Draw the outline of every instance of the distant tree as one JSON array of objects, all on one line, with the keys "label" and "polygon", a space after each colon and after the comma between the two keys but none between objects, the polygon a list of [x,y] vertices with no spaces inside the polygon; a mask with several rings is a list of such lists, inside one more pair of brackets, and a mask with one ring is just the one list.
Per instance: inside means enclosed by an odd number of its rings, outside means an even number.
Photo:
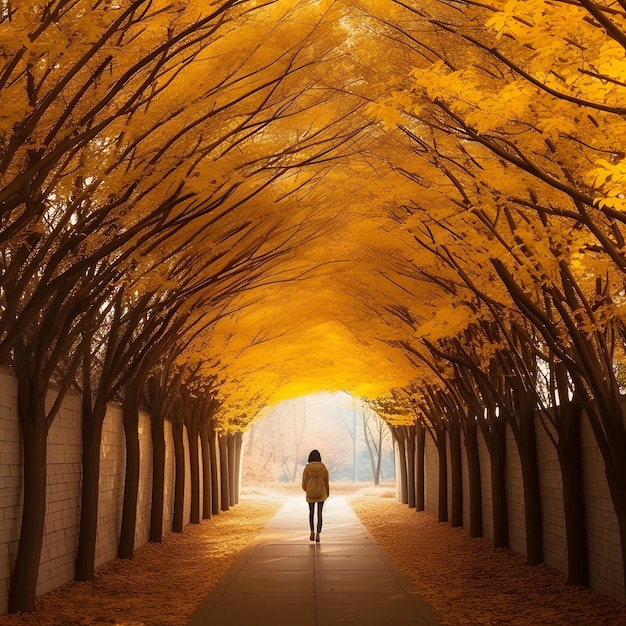
[{"label": "distant tree", "polygon": [[369,455],[371,465],[373,481],[375,485],[379,485],[381,477],[381,468],[383,453],[383,442],[389,438],[390,432],[386,423],[375,412],[365,405],[361,413],[364,439]]},{"label": "distant tree", "polygon": [[293,467],[291,475],[291,482],[295,484],[297,477],[297,473],[300,457],[300,451],[304,434],[306,427],[306,404],[304,404],[302,414],[296,417],[295,409],[294,405],[293,412],[294,435],[295,451],[293,459]]}]

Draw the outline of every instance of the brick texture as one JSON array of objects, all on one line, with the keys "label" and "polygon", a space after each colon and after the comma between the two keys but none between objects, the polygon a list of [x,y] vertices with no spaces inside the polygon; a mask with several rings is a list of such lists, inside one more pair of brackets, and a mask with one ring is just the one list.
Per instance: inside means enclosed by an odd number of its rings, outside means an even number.
[{"label": "brick texture", "polygon": [[[37,590],[38,596],[73,579],[79,522],[82,463],[80,397],[68,393],[50,430],[48,438],[47,500],[45,530]],[[9,370],[0,368],[0,508],[0,614],[7,612],[10,579],[19,540],[22,508],[22,459],[20,431],[17,413],[17,383]],[[97,532],[96,567],[117,557],[125,475],[125,445],[121,407],[110,405],[104,422],[100,462],[99,522]],[[141,414],[139,427],[141,463],[135,546],[139,547],[148,541],[149,533],[152,478],[152,452],[149,416]],[[174,463],[173,442],[170,424],[166,422],[166,464],[164,532],[171,532],[174,489]],[[189,471],[186,473],[184,522],[189,523],[191,503]],[[187,463],[189,468],[189,447],[185,436]],[[48,399],[49,406],[54,398],[52,392]]]},{"label": "brick texture", "polygon": [[[583,419],[583,437],[582,454],[590,566],[590,579],[591,587],[623,603],[626,601],[618,526],[605,475],[603,462],[588,421]],[[557,452],[541,422],[538,418],[536,426],[544,539],[544,561],[550,566],[567,574],[567,551],[561,475]],[[525,513],[521,465],[514,437],[509,427],[506,434],[507,456],[506,474],[509,521],[509,540],[511,549],[521,554],[526,555]],[[481,476],[484,536],[493,540],[493,510],[491,498],[490,458],[485,441],[480,430],[478,439]],[[427,436],[425,450],[425,511],[436,517],[438,512],[438,459],[437,450],[431,438]],[[469,500],[467,458],[463,450],[464,527],[469,528]],[[448,498],[451,490],[449,473]]]}]

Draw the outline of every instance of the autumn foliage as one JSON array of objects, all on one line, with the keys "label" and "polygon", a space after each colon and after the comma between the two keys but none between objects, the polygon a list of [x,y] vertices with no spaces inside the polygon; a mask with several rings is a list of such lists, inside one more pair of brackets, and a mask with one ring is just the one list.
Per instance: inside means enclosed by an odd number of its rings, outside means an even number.
[{"label": "autumn foliage", "polygon": [[[72,388],[83,394],[84,498],[76,572],[92,577],[99,469],[87,460],[97,458],[106,403],[117,400],[127,404],[127,444],[132,451],[133,417],[142,406],[152,413],[157,450],[163,419],[194,433],[208,461],[219,447],[237,456],[241,434],[264,406],[311,392],[343,390],[368,400],[391,425],[405,461],[404,490],[407,503],[420,508],[420,454],[426,434],[433,437],[442,459],[451,454],[452,510],[447,511],[446,477],[440,477],[440,520],[461,523],[461,445],[469,458],[472,534],[482,534],[478,431],[487,443],[491,462],[496,546],[509,545],[502,448],[505,429],[511,429],[523,469],[528,561],[543,561],[535,428],[545,428],[557,450],[563,478],[571,583],[589,584],[579,451],[581,415],[586,414],[603,458],[626,563],[626,438],[621,401],[626,337],[624,312],[626,152],[626,7],[623,2],[377,0],[246,2],[113,2],[0,0],[0,364],[11,366],[19,383],[19,412],[24,440],[24,523],[12,588],[12,610],[32,610],[45,513],[46,435],[65,393]],[[132,481],[127,476],[128,519],[133,520]],[[44,394],[54,385],[58,402],[47,407]]]}]

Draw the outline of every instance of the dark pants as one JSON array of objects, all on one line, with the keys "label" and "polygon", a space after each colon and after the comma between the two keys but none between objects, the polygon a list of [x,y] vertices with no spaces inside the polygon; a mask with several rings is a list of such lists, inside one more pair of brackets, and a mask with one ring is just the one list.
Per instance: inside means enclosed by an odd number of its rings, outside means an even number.
[{"label": "dark pants", "polygon": [[320,533],[322,529],[322,524],[323,520],[322,517],[322,513],[324,502],[316,502],[318,503],[313,502],[309,503],[309,517],[310,529],[313,533],[315,529],[314,522],[314,516],[315,506],[317,503],[317,532]]}]

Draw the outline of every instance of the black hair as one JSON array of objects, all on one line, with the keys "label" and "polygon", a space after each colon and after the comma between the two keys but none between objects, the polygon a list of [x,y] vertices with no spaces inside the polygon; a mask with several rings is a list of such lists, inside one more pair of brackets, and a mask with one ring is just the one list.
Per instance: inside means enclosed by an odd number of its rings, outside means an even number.
[{"label": "black hair", "polygon": [[312,450],[309,455],[308,460],[308,462],[311,462],[316,461],[321,462],[321,456],[319,451],[317,450]]}]

